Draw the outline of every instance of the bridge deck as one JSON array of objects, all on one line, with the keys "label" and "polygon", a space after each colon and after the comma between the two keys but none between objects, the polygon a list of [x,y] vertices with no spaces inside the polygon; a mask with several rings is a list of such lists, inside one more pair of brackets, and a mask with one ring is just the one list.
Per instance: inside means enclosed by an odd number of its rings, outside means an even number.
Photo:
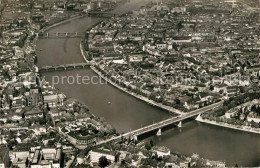
[{"label": "bridge deck", "polygon": [[85,37],[86,33],[84,32],[50,32],[46,33],[41,33],[39,34],[39,38],[80,38]]},{"label": "bridge deck", "polygon": [[75,64],[69,64],[59,65],[49,66],[45,66],[38,68],[40,72],[41,71],[46,71],[53,70],[57,70],[61,69],[62,70],[66,70],[68,68],[73,68],[71,69],[79,68],[83,68],[91,66],[91,63],[77,63]]}]

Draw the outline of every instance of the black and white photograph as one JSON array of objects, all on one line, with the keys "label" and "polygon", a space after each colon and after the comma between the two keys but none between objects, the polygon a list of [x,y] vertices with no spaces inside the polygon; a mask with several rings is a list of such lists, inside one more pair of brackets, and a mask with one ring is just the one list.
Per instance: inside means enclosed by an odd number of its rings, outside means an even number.
[{"label": "black and white photograph", "polygon": [[260,167],[260,0],[0,0],[0,168],[193,168]]}]

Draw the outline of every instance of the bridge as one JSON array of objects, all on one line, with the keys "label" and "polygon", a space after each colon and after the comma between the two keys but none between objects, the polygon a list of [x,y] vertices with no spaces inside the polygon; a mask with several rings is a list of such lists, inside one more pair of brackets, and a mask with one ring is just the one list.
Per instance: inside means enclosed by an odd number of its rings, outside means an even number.
[{"label": "bridge", "polygon": [[[152,124],[130,132],[116,136],[106,140],[98,142],[95,144],[93,144],[93,146],[100,147],[106,144],[119,142],[124,138],[128,138],[137,140],[137,137],[146,133],[153,132],[157,132],[156,135],[161,135],[161,129],[167,126],[176,125],[178,124],[178,128],[182,126],[182,121],[192,118],[201,114],[205,112],[208,112],[222,106],[224,101],[221,101],[214,104],[195,110],[183,115],[178,116],[169,118],[165,120]],[[58,129],[60,134],[63,136],[78,149],[84,149],[89,146],[89,144],[79,143],[76,142],[76,140],[72,140],[69,136],[64,133],[59,129]]]},{"label": "bridge", "polygon": [[77,69],[82,69],[87,68],[91,66],[91,63],[76,63],[74,64],[68,64],[62,65],[46,66],[41,67],[37,70],[40,72],[43,72],[58,71],[70,70]]},{"label": "bridge", "polygon": [[123,138],[132,138],[137,140],[137,137],[141,135],[149,132],[156,131],[158,136],[159,135],[161,134],[161,129],[164,127],[175,124],[179,123],[177,127],[181,127],[182,121],[187,119],[192,118],[201,114],[205,112],[208,112],[212,110],[222,106],[224,101],[220,101],[220,102],[204,107],[190,112],[184,115],[180,115],[180,116],[170,118],[151,125],[146,126],[142,128],[135,130],[107,140],[103,141],[97,143],[96,146],[101,146],[108,143],[114,142],[118,142]]},{"label": "bridge", "polygon": [[100,17],[107,18],[116,17],[118,14],[113,13],[109,12],[101,12],[103,11],[99,12],[91,11],[87,13],[89,16]]},{"label": "bridge", "polygon": [[40,38],[84,38],[86,34],[86,32],[48,32],[46,33],[39,33],[38,36]]}]

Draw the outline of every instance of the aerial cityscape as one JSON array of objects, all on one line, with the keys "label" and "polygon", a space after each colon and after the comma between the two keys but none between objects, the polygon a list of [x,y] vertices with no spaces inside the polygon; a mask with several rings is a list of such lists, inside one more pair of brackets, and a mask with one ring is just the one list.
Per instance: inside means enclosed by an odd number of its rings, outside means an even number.
[{"label": "aerial cityscape", "polygon": [[96,167],[122,168],[126,167],[141,168],[235,167],[260,167],[260,0],[0,0],[0,168],[73,168]]}]

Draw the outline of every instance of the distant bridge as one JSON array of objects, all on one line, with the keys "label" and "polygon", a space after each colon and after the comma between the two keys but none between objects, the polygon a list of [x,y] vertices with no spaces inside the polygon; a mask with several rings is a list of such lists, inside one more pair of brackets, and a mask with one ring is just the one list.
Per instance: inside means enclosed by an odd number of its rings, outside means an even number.
[{"label": "distant bridge", "polygon": [[41,67],[37,70],[39,70],[39,72],[43,72],[58,71],[70,70],[77,69],[82,69],[87,68],[91,66],[91,63],[77,63],[73,64],[68,64],[62,65],[46,66]]},{"label": "distant bridge", "polygon": [[105,18],[108,17],[106,18],[116,17],[118,14],[113,13],[109,12],[95,12],[94,11],[86,13],[90,16],[101,17]]},{"label": "distant bridge", "polygon": [[46,33],[41,33],[38,35],[40,39],[41,38],[84,38],[86,34],[86,32],[51,32],[53,33],[48,32]]},{"label": "distant bridge", "polygon": [[202,113],[207,112],[222,106],[223,105],[223,101],[220,101],[220,102],[204,107],[190,112],[184,115],[182,115],[175,117],[170,118],[151,125],[146,126],[142,128],[135,130],[113,138],[97,143],[96,145],[99,146],[103,145],[107,143],[116,142],[120,141],[123,138],[121,137],[128,138],[132,138],[137,139],[137,137],[143,134],[150,132],[155,131],[160,134],[161,132],[161,128],[171,125],[176,124],[178,124],[179,127],[181,127],[182,121],[197,116]]}]

